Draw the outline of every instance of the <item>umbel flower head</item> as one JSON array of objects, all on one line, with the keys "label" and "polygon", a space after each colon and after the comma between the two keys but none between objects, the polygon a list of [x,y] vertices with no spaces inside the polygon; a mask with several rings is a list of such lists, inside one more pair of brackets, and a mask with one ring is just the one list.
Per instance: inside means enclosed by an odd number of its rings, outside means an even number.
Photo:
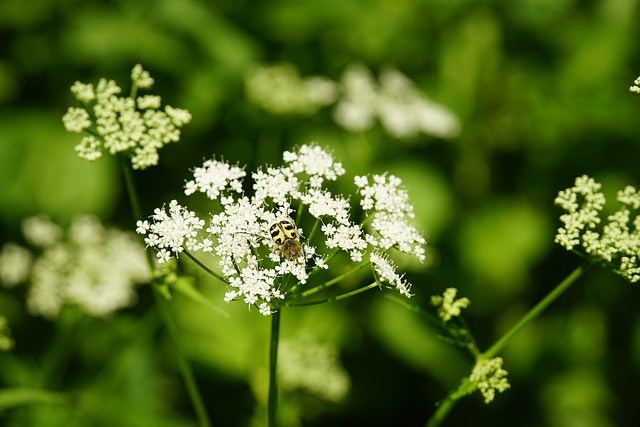
[{"label": "umbel flower head", "polygon": [[502,368],[503,360],[500,356],[495,358],[486,360],[486,359],[479,360],[474,367],[471,374],[468,379],[470,383],[476,387],[474,388],[481,392],[484,398],[484,402],[487,404],[494,400],[496,392],[502,393],[511,387],[507,379],[508,372]]},{"label": "umbel flower head", "polygon": [[71,87],[71,91],[82,106],[69,108],[63,118],[63,122],[67,131],[79,133],[86,130],[87,134],[75,148],[80,158],[91,161],[98,160],[106,151],[111,154],[124,153],[131,157],[133,169],[143,169],[157,164],[159,158],[158,150],[170,142],[177,142],[180,138],[180,129],[192,119],[188,111],[170,106],[161,107],[161,97],[153,95],[136,96],[138,89],[150,89],[154,81],[139,63],[133,69],[131,74],[132,84],[131,95],[127,97],[119,96],[122,90],[113,80],[101,79],[96,86],[77,82]]},{"label": "umbel flower head", "polygon": [[604,194],[600,191],[601,185],[588,176],[584,175],[575,179],[574,186],[560,192],[555,200],[556,204],[567,212],[559,218],[564,225],[558,229],[555,241],[568,250],[576,250],[595,262],[599,262],[631,282],[640,281],[640,217],[637,212],[640,207],[640,194],[633,186],[628,186],[617,193],[617,200],[621,205],[619,210],[606,218],[607,222],[603,224],[600,214],[606,202]]},{"label": "umbel flower head", "polygon": [[75,305],[91,316],[105,316],[136,301],[135,285],[149,281],[149,273],[143,249],[137,240],[135,234],[105,227],[93,216],[84,215],[74,218],[66,233],[61,227],[45,216],[37,216],[24,219],[22,226],[25,239],[34,248],[36,253],[14,243],[6,243],[0,251],[0,283],[6,287],[12,287],[28,281],[27,306],[32,314],[50,318],[55,318],[65,304]]},{"label": "umbel flower head", "polygon": [[203,193],[220,207],[206,222],[175,201],[171,202],[168,209],[157,209],[150,221],[139,221],[137,231],[145,236],[147,245],[156,249],[159,263],[178,256],[183,250],[196,250],[214,255],[220,270],[220,276],[229,286],[225,301],[239,300],[256,307],[266,316],[285,303],[300,297],[306,297],[337,282],[308,283],[326,269],[330,271],[336,257],[354,264],[350,274],[367,266],[371,268],[375,284],[389,288],[409,297],[411,284],[406,281],[390,257],[395,253],[402,252],[424,260],[424,239],[413,224],[413,209],[399,178],[392,175],[379,175],[355,177],[355,190],[360,199],[360,210],[365,218],[359,222],[352,218],[350,198],[330,192],[328,185],[345,173],[342,164],[334,160],[332,154],[312,143],[283,154],[284,166],[261,168],[251,174],[252,196],[243,193],[243,182],[248,173],[242,168],[216,159],[209,160],[194,170],[194,179],[185,184],[185,194]]}]

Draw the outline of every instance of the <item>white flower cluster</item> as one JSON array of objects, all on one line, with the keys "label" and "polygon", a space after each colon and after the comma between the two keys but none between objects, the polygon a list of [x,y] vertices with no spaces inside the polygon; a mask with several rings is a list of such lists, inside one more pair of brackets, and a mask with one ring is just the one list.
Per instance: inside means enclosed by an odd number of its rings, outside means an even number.
[{"label": "white flower cluster", "polygon": [[486,359],[480,360],[475,365],[469,378],[470,382],[475,383],[476,387],[483,394],[485,405],[494,400],[496,391],[502,393],[511,387],[506,377],[508,372],[502,368],[503,360],[500,356],[487,360]]},{"label": "white flower cluster", "polygon": [[574,186],[560,192],[555,200],[556,204],[563,208],[567,213],[563,214],[560,219],[564,225],[558,229],[555,241],[570,250],[580,246],[589,257],[610,267],[618,274],[631,282],[637,282],[640,278],[640,217],[636,214],[640,206],[640,194],[634,187],[628,186],[617,193],[617,201],[622,205],[619,210],[607,218],[607,223],[600,227],[601,220],[600,215],[606,201],[604,195],[599,191],[602,186],[587,175],[576,178]]},{"label": "white flower cluster", "polygon": [[321,77],[302,78],[296,68],[290,64],[261,65],[248,73],[245,80],[247,95],[250,101],[273,114],[296,114],[309,115],[315,113],[322,107],[336,103],[333,115],[336,123],[347,131],[359,133],[372,128],[378,120],[389,135],[402,140],[411,138],[421,134],[443,138],[453,138],[460,133],[460,122],[456,115],[447,108],[426,98],[415,86],[413,82],[398,70],[391,68],[382,71],[377,82],[365,66],[357,64],[349,66],[344,72],[339,82],[334,82],[327,78]]},{"label": "white flower cluster", "polygon": [[442,296],[438,295],[431,296],[431,304],[436,307],[438,307],[438,316],[445,322],[449,321],[451,318],[459,316],[462,310],[470,305],[470,300],[465,297],[456,299],[457,292],[457,288],[447,288]]},{"label": "white flower cluster", "polygon": [[630,86],[629,90],[634,93],[639,94],[640,94],[640,77],[639,77],[635,79],[632,86]]},{"label": "white flower cluster", "polygon": [[[151,95],[126,97],[118,96],[123,91],[113,80],[101,79],[95,88],[92,84],[77,82],[70,88],[76,99],[82,103],[82,107],[70,107],[63,117],[63,122],[67,131],[79,133],[86,130],[89,134],[74,148],[81,158],[91,161],[97,160],[106,152],[113,154],[124,152],[131,156],[133,169],[143,169],[157,164],[159,157],[158,150],[170,142],[177,142],[180,138],[180,128],[192,119],[188,111],[168,106],[161,110],[161,97]],[[150,89],[154,81],[139,63],[133,69],[131,75],[133,84],[132,95],[139,89]]]},{"label": "white flower cluster", "polygon": [[355,176],[355,183],[359,190],[362,197],[361,206],[369,216],[372,233],[367,236],[367,241],[375,247],[387,250],[396,246],[400,251],[413,254],[422,262],[425,257],[425,240],[415,228],[411,222],[414,217],[413,206],[408,202],[409,198],[407,191],[401,187],[401,180],[393,175],[374,175],[371,184],[367,176]]},{"label": "white flower cluster", "polygon": [[168,213],[163,209],[158,208],[154,210],[154,214],[151,218],[153,222],[143,221],[138,221],[136,232],[140,234],[146,234],[145,242],[148,246],[157,248],[157,254],[158,262],[162,264],[172,258],[172,253],[176,255],[182,252],[184,248],[191,250],[198,249],[200,245],[198,238],[198,231],[202,229],[205,224],[204,220],[197,218],[195,214],[180,206],[176,200],[172,200],[169,205]]},{"label": "white flower cluster", "polygon": [[282,387],[289,390],[303,390],[318,397],[330,402],[340,402],[347,396],[350,386],[350,379],[348,374],[341,364],[337,349],[332,345],[318,342],[307,335],[303,335],[298,340],[282,340],[278,356],[278,372]]},{"label": "white flower cluster", "polygon": [[279,64],[257,66],[250,70],[245,78],[245,90],[250,101],[273,114],[289,114],[310,115],[316,112],[321,108],[334,102],[337,95],[337,88],[335,83],[325,77],[316,77],[302,78],[296,68],[290,64],[283,63]]},{"label": "white flower cluster", "polygon": [[[388,254],[393,249],[424,259],[424,239],[410,222],[413,215],[406,191],[400,187],[401,181],[393,176],[373,175],[370,185],[368,176],[356,178],[359,191],[363,196],[362,205],[371,221],[369,232],[351,219],[348,198],[331,193],[324,185],[345,173],[343,166],[334,160],[332,154],[313,143],[283,154],[284,166],[268,168],[252,173],[254,195],[250,197],[241,193],[244,169],[216,160],[208,160],[203,167],[194,169],[195,180],[186,183],[185,194],[202,192],[221,206],[221,211],[212,214],[205,231],[209,235],[196,237],[205,223],[175,201],[170,204],[169,215],[158,209],[150,221],[138,222],[138,232],[146,235],[146,244],[156,249],[160,262],[176,256],[184,249],[198,250],[215,255],[222,274],[230,287],[225,297],[226,301],[241,300],[258,308],[263,315],[271,314],[285,297],[290,280],[282,278],[291,275],[297,284],[304,284],[319,269],[329,269],[328,260],[341,250],[355,263],[370,262],[380,283],[386,283],[404,295],[409,296],[410,284],[399,275]],[[302,229],[294,223],[292,206],[298,206],[301,223],[316,222],[312,230],[322,230],[306,240]],[[312,218],[307,222],[301,213],[308,213]]]},{"label": "white flower cluster", "polygon": [[80,216],[75,218],[67,231],[65,240],[62,228],[43,215],[26,219],[23,223],[24,239],[37,248],[39,255],[34,255],[28,250],[14,243],[6,243],[0,252],[0,279],[5,287],[12,287],[22,282],[30,281],[30,287],[27,293],[27,307],[32,314],[54,319],[65,304],[75,304],[89,315],[104,316],[133,303],[136,299],[134,285],[147,282],[149,275],[144,253],[135,236],[130,233],[104,227],[94,216]]},{"label": "white flower cluster", "polygon": [[376,116],[390,136],[400,139],[407,139],[422,134],[443,138],[452,138],[460,133],[460,120],[448,109],[442,105],[429,100],[415,88],[413,82],[398,70],[391,68],[382,71],[376,83],[369,70],[361,65],[351,65],[344,73],[341,83],[342,95],[334,112],[335,121],[344,128],[352,132],[360,132],[370,129],[374,124]]}]

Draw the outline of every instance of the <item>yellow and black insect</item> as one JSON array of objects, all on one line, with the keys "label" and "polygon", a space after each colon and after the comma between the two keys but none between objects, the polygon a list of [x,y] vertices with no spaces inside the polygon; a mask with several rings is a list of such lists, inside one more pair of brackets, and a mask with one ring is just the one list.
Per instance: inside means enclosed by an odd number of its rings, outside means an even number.
[{"label": "yellow and black insect", "polygon": [[304,255],[304,249],[301,243],[298,231],[292,219],[288,218],[286,219],[281,219],[271,224],[268,229],[271,240],[273,241],[280,252],[287,258],[297,259],[302,251]]}]

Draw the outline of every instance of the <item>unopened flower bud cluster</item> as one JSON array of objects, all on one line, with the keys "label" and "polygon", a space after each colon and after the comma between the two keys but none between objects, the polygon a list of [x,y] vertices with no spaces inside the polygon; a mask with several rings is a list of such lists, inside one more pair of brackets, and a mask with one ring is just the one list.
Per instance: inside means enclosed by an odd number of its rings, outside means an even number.
[{"label": "unopened flower bud cluster", "polygon": [[630,86],[629,90],[634,93],[639,94],[640,94],[640,77],[639,77],[635,79],[632,86]]},{"label": "unopened flower bud cluster", "polygon": [[64,230],[46,216],[36,216],[25,219],[22,226],[25,240],[33,247],[33,251],[14,243],[6,243],[0,251],[0,283],[5,287],[12,287],[28,282],[27,307],[31,314],[51,318],[56,317],[64,305],[68,304],[77,306],[91,316],[105,316],[136,301],[135,285],[147,282],[149,274],[143,249],[134,234],[106,227],[93,216],[81,216],[74,218],[68,230]]},{"label": "unopened flower bud cluster", "polygon": [[[186,195],[201,193],[220,205],[220,212],[211,213],[206,222],[173,200],[167,213],[157,209],[151,220],[138,222],[138,232],[145,235],[147,245],[156,249],[159,263],[178,256],[184,249],[197,250],[214,255],[222,274],[229,285],[225,301],[240,300],[258,308],[262,314],[270,314],[286,296],[281,284],[283,276],[291,275],[299,285],[305,285],[313,273],[330,268],[329,261],[337,252],[342,252],[354,263],[370,263],[378,281],[409,297],[411,285],[398,273],[389,255],[394,251],[404,252],[423,260],[425,240],[412,224],[413,209],[399,179],[391,175],[376,175],[356,178],[356,191],[361,197],[360,206],[369,220],[366,228],[352,219],[349,198],[331,192],[326,185],[346,173],[341,163],[335,161],[332,154],[312,143],[283,154],[284,165],[279,167],[268,166],[250,174],[253,196],[243,193],[243,179],[250,175],[242,168],[213,158],[194,170],[194,179],[185,184]],[[293,229],[300,244],[299,249],[293,256],[286,256],[271,237],[270,227],[282,222]],[[308,241],[305,237],[305,230],[294,224],[297,217],[294,207],[303,214],[301,223],[318,231]]]},{"label": "unopened flower bud cluster", "polygon": [[[96,85],[77,82],[70,88],[76,99],[81,103],[83,107],[70,107],[63,117],[63,122],[67,131],[79,133],[84,131],[88,133],[75,148],[80,158],[91,161],[98,160],[106,151],[111,154],[124,153],[131,157],[133,169],[143,169],[157,164],[159,158],[158,150],[170,142],[177,142],[180,138],[180,129],[192,119],[188,111],[166,105],[162,110],[161,98],[155,95],[131,96],[121,96],[122,89],[113,80],[101,79]],[[150,89],[155,82],[139,64],[132,69],[132,95],[139,89]]]},{"label": "unopened flower bud cluster", "polygon": [[442,296],[438,295],[431,296],[431,304],[436,307],[438,307],[438,316],[445,322],[451,320],[451,318],[459,316],[464,308],[468,307],[470,303],[469,299],[465,297],[456,299],[457,292],[457,288],[447,288]]},{"label": "unopened flower bud cluster", "polygon": [[476,388],[481,392],[484,398],[484,402],[487,404],[494,400],[496,392],[502,393],[511,387],[507,379],[508,372],[502,368],[503,360],[501,357],[497,357],[487,360],[481,360],[477,362],[469,378],[470,382],[475,384]]},{"label": "unopened flower bud cluster", "polygon": [[606,223],[602,221],[600,216],[606,202],[604,194],[600,191],[601,185],[591,178],[586,175],[576,178],[574,186],[560,192],[555,200],[556,204],[567,212],[559,218],[564,225],[558,229],[555,241],[569,250],[579,249],[584,252],[586,256],[611,268],[615,272],[631,282],[637,282],[640,278],[640,218],[637,213],[640,206],[640,194],[633,186],[628,186],[617,193],[617,200],[621,205],[619,210],[606,218]]}]

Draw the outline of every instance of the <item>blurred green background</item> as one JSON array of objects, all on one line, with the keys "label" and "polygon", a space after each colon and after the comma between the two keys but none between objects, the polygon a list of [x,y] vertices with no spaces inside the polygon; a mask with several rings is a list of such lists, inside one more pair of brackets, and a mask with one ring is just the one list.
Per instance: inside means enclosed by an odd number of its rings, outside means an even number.
[{"label": "blurred green background", "polygon": [[[159,165],[136,175],[146,213],[174,198],[185,201],[181,188],[191,169],[212,155],[253,167],[267,163],[279,164],[283,150],[312,141],[330,147],[346,167],[348,176],[389,170],[403,179],[415,203],[418,223],[430,245],[428,266],[408,277],[414,284],[415,302],[426,305],[430,296],[453,286],[472,301],[465,318],[484,350],[582,261],[552,243],[560,212],[552,205],[555,194],[585,172],[603,183],[609,201],[624,184],[639,185],[640,96],[629,94],[628,87],[640,73],[640,6],[633,0],[411,1],[407,0],[211,1],[183,0],[97,1],[1,0],[0,5],[0,225],[1,241],[20,240],[19,220],[43,211],[64,224],[76,212],[94,213],[113,224],[132,229],[133,222],[117,163],[106,157],[93,164],[79,160],[72,149],[80,137],[65,132],[60,118],[73,100],[68,89],[74,81],[95,82],[101,77],[111,78],[127,89],[132,65],[141,62],[156,80],[153,91],[167,104],[188,109],[193,116],[179,143],[163,148]],[[196,423],[149,289],[141,288],[137,305],[107,319],[79,318],[73,312],[53,322],[27,316],[21,291],[0,289],[0,312],[7,317],[17,344],[10,354],[0,352],[0,387],[24,385],[71,392],[77,398],[72,405],[39,405],[0,413],[0,424],[11,426],[188,426]],[[512,342],[503,355],[512,388],[487,407],[479,394],[463,399],[443,425],[542,426],[634,426],[640,424],[636,392],[640,374],[640,313],[637,309],[638,289],[609,272],[595,268]],[[283,393],[281,412],[291,426],[422,426],[436,404],[470,370],[470,360],[438,340],[426,322],[373,291],[353,301],[283,312],[283,337],[294,337],[303,331],[338,346],[353,387],[345,402],[329,404],[300,393]],[[293,63],[303,75],[324,75],[336,81],[348,65],[359,61],[375,72],[391,64],[412,79],[427,97],[451,108],[461,119],[462,133],[452,141],[418,136],[407,143],[389,137],[379,126],[361,135],[348,134],[333,123],[329,109],[307,117],[270,115],[247,101],[242,77],[257,63]],[[197,285],[228,314],[206,311],[177,296],[172,304],[214,426],[262,425],[269,321],[241,304],[223,305],[223,288],[204,277]]]}]

